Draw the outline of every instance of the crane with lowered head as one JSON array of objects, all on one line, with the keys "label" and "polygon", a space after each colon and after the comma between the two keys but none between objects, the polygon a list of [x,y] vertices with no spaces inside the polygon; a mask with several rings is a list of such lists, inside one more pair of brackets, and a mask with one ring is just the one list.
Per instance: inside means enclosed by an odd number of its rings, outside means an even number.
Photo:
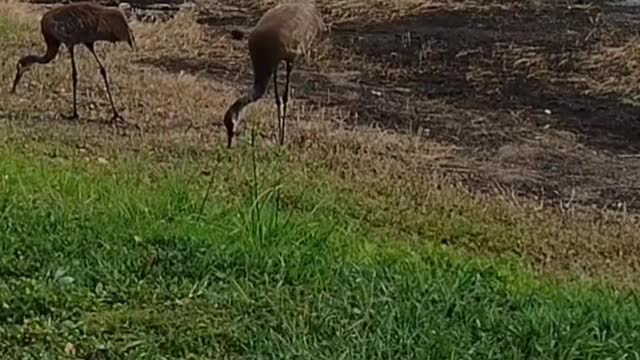
[{"label": "crane with lowered head", "polygon": [[124,121],[116,109],[113,100],[106,71],[95,51],[94,43],[98,41],[119,42],[127,42],[131,48],[135,50],[135,37],[121,9],[107,7],[91,2],[77,2],[53,8],[46,12],[41,19],[41,30],[46,46],[46,51],[44,55],[27,55],[19,59],[11,93],[14,93],[21,78],[34,64],[48,64],[57,56],[61,44],[65,45],[69,51],[72,69],[73,103],[73,112],[71,116],[64,116],[70,119],[78,119],[76,99],[77,85],[77,72],[74,53],[75,46],[82,44],[92,53],[99,67],[101,75],[104,81],[113,113],[112,121],[114,125],[117,119]]},{"label": "crane with lowered head", "polygon": [[[248,33],[248,45],[253,71],[254,84],[250,92],[237,98],[228,108],[223,120],[227,133],[227,146],[231,147],[232,139],[235,134],[235,128],[242,119],[243,112],[248,105],[260,99],[266,91],[271,77],[274,77],[274,85],[275,99],[278,111],[278,128],[280,145],[284,143],[285,129],[285,122],[289,92],[289,81],[295,60],[302,54],[310,50],[319,34],[326,29],[325,25],[317,9],[313,0],[305,0],[298,2],[282,3],[268,10]],[[279,64],[284,60],[286,67],[286,74],[285,87],[281,101],[278,95],[277,84],[277,72]],[[232,37],[237,40],[243,39],[246,35],[244,31],[235,29],[230,32]]]}]

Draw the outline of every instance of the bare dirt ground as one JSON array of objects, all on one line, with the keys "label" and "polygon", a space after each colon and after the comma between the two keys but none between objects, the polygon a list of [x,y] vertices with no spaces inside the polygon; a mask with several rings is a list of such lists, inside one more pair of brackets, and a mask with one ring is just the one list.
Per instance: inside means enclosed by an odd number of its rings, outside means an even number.
[{"label": "bare dirt ground", "polygon": [[[476,192],[510,192],[546,203],[580,205],[633,212],[640,210],[640,109],[632,100],[640,91],[628,62],[610,60],[625,57],[633,48],[640,12],[637,8],[597,4],[574,4],[563,2],[526,2],[404,3],[396,8],[352,1],[346,7],[322,0],[319,5],[332,29],[316,61],[301,64],[292,75],[296,100],[312,107],[340,109],[343,126],[367,126],[417,135],[453,148],[456,157],[440,170],[454,176]],[[237,43],[236,52],[225,54],[205,52],[200,56],[177,52],[138,59],[137,64],[156,66],[166,71],[198,73],[212,80],[249,86],[251,74],[243,43]],[[207,26],[208,37],[202,40],[215,45],[234,26],[251,26],[272,3],[222,0],[198,2],[198,22]],[[153,0],[133,0],[133,7],[147,7]]]}]

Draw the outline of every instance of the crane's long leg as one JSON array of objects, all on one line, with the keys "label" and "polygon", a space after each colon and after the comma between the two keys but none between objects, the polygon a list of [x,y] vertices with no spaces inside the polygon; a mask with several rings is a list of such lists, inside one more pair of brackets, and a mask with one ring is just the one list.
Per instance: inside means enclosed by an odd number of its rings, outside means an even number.
[{"label": "crane's long leg", "polygon": [[105,84],[108,96],[113,112],[113,116],[112,121],[114,122],[118,119],[124,120],[117,111],[112,97],[108,80],[106,70],[100,60],[95,51],[93,43],[87,43],[86,46],[90,51],[93,55],[100,69],[101,76],[102,76]]},{"label": "crane's long leg", "polygon": [[280,136],[281,132],[281,103],[278,92],[277,80],[278,76],[277,77],[278,69],[278,64],[276,64],[273,74],[274,86],[274,91],[275,101],[277,106],[278,122],[278,136]]},{"label": "crane's long leg", "polygon": [[292,70],[292,66],[291,62],[287,61],[286,64],[286,78],[285,87],[283,95],[283,106],[282,125],[281,134],[280,145],[283,145],[284,141],[285,133],[285,123],[287,106],[290,84],[290,75]]},{"label": "crane's long leg", "polygon": [[62,116],[65,118],[70,120],[78,118],[77,105],[77,70],[75,62],[74,53],[74,46],[71,46],[68,48],[70,56],[72,68],[72,89],[73,107],[73,111],[72,115],[68,116]]}]

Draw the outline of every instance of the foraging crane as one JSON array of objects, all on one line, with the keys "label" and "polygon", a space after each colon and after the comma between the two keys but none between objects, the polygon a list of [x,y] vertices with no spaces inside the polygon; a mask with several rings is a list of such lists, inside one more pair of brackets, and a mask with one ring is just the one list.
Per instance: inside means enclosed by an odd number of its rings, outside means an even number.
[{"label": "foraging crane", "polygon": [[[224,122],[227,132],[227,146],[231,147],[235,127],[242,119],[242,113],[246,106],[260,99],[267,90],[270,77],[274,76],[274,85],[275,99],[278,111],[278,128],[281,146],[284,142],[286,110],[288,101],[289,81],[294,62],[299,55],[308,51],[321,31],[325,30],[325,25],[312,0],[303,2],[281,4],[267,11],[249,33],[248,44],[253,69],[254,85],[250,92],[240,97],[229,107],[224,116]],[[282,60],[286,65],[286,82],[281,104],[277,88],[277,69]],[[239,30],[234,30],[230,33],[234,39],[241,40],[245,34]]]},{"label": "foraging crane", "polygon": [[51,9],[44,14],[41,20],[41,31],[47,47],[46,52],[43,56],[31,55],[24,56],[18,61],[16,74],[11,92],[14,93],[19,82],[24,73],[34,64],[46,64],[52,61],[58,53],[61,43],[66,46],[70,54],[72,69],[73,99],[73,115],[64,117],[77,120],[78,116],[76,101],[77,73],[74,55],[75,45],[84,44],[93,55],[100,68],[100,72],[105,84],[108,96],[113,112],[112,124],[118,119],[124,120],[116,110],[111,93],[106,71],[94,49],[94,43],[98,41],[108,41],[113,43],[126,41],[132,49],[135,48],[135,39],[124,15],[120,10],[103,6],[90,2],[76,2]]}]

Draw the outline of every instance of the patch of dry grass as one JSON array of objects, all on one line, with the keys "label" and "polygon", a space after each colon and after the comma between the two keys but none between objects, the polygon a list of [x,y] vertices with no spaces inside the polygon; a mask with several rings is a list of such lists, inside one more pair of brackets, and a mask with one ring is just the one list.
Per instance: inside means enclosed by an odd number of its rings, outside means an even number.
[{"label": "patch of dry grass", "polygon": [[590,75],[584,78],[589,90],[586,92],[598,95],[607,95],[614,94],[625,97],[636,97],[640,96],[640,49],[638,46],[638,36],[630,39],[620,46],[601,46],[596,50],[584,55],[579,65],[583,71]]},{"label": "patch of dry grass", "polygon": [[[322,151],[308,151],[294,161],[324,165],[323,170],[336,173],[342,181],[340,185],[345,192],[360,193],[359,212],[354,215],[385,229],[392,223],[395,230],[416,236],[418,242],[440,243],[446,247],[462,250],[471,255],[515,257],[533,266],[536,270],[564,278],[586,278],[604,280],[615,284],[633,287],[638,274],[640,254],[638,247],[637,218],[608,212],[586,214],[582,211],[573,212],[569,209],[547,208],[514,197],[508,191],[501,196],[494,195],[480,196],[454,184],[455,177],[441,177],[438,170],[452,170],[464,175],[465,164],[456,164],[451,150],[423,142],[411,149],[410,141],[404,140],[374,143],[366,146],[352,144],[341,148],[322,147]],[[382,143],[388,146],[389,152],[380,151]]]}]

